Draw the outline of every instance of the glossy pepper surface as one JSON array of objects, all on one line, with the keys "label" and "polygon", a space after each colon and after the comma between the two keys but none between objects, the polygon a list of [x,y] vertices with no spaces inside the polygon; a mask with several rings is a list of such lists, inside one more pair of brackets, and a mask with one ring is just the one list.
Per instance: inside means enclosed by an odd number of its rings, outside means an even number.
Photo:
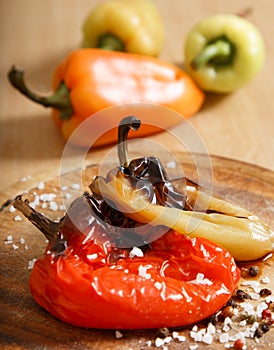
[{"label": "glossy pepper surface", "polygon": [[[80,49],[73,52],[58,66],[54,74],[53,81],[54,95],[47,97],[40,97],[30,91],[26,86],[23,80],[23,72],[14,67],[9,73],[9,78],[12,84],[29,98],[47,107],[53,107],[53,119],[67,141],[75,129],[85,120],[100,110],[116,105],[142,103],[161,105],[177,112],[168,118],[162,118],[159,122],[159,115],[148,113],[142,119],[143,126],[138,135],[143,136],[159,131],[158,124],[163,129],[169,128],[183,121],[183,118],[193,116],[201,107],[204,100],[204,93],[197,86],[189,75],[175,65],[168,63],[157,58],[141,55],[95,49]],[[102,135],[98,135],[98,139],[92,146],[101,146],[116,142],[117,127]],[[87,141],[82,138],[74,139],[74,143],[80,146],[87,146],[86,142],[89,142],[94,130],[89,130],[90,137]],[[112,121],[113,125],[118,125],[121,117],[114,114]],[[108,121],[103,119],[99,123],[107,125]]]},{"label": "glossy pepper surface", "polygon": [[[138,247],[138,253],[132,254],[136,248],[125,249],[112,246],[113,238],[108,230],[92,215],[89,197],[82,197],[72,203],[57,235],[48,235],[49,243],[43,257],[37,260],[31,273],[29,284],[31,292],[37,303],[53,315],[65,322],[76,326],[92,328],[127,329],[169,327],[187,325],[208,317],[219,310],[229,299],[239,279],[239,271],[229,253],[215,244],[203,238],[192,239],[171,230],[142,249]],[[16,208],[22,207],[21,199],[17,198]],[[32,218],[37,214],[31,209]],[[79,220],[76,225],[75,217]]]},{"label": "glossy pepper surface", "polygon": [[259,72],[262,68],[265,58],[265,54],[264,41],[261,34],[256,26],[245,18],[236,15],[226,14],[219,14],[208,17],[201,21],[188,33],[184,47],[186,68],[188,72],[203,90],[220,93],[228,93],[240,88],[253,79]]},{"label": "glossy pepper surface", "polygon": [[[90,186],[91,193],[86,193],[71,203],[64,218],[58,222],[53,222],[41,215],[19,196],[14,200],[14,206],[18,209],[45,234],[49,241],[44,257],[36,261],[30,277],[29,285],[33,296],[38,303],[56,317],[75,326],[94,328],[125,329],[171,327],[182,326],[201,321],[221,309],[230,298],[239,280],[240,274],[233,258],[225,249],[204,238],[190,238],[164,226],[141,225],[137,222],[128,218],[125,213],[110,205],[106,198],[101,198],[95,177]],[[137,159],[127,163],[127,152],[124,142],[120,142],[118,148],[121,167],[110,170],[104,181],[109,181],[116,172],[130,179],[133,189],[143,192],[143,196],[149,198],[156,193],[156,201],[169,205],[180,196],[161,192],[163,182],[172,190],[171,183],[164,182],[165,176],[157,159]],[[124,139],[129,131],[119,127],[119,138]],[[134,130],[138,128],[139,122],[135,120],[130,124]]]},{"label": "glossy pepper surface", "polygon": [[94,47],[112,50],[123,51],[145,55],[158,56],[162,49],[164,38],[164,27],[157,7],[153,1],[149,0],[110,0],[99,4],[93,9],[84,22],[83,29],[84,36],[83,47]]},{"label": "glossy pepper surface", "polygon": [[66,322],[77,326],[93,328],[106,328],[121,329],[170,327],[193,323],[208,317],[219,310],[229,299],[238,279],[238,271],[230,255],[224,250],[218,248],[215,244],[203,239],[191,239],[171,231],[162,238],[154,242],[142,257],[129,257],[128,252],[119,252],[121,257],[113,264],[109,263],[112,254],[106,247],[95,240],[86,240],[86,236],[80,235],[79,241],[71,239],[67,240],[67,249],[61,257],[55,258],[49,246],[47,254],[36,262],[29,282],[31,291],[36,301],[53,315]]}]

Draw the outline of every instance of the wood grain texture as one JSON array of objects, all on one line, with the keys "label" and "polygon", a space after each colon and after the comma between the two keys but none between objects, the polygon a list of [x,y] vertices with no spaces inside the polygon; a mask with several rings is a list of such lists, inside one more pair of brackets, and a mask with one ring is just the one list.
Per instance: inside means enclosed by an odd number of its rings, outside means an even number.
[{"label": "wood grain texture", "polygon": [[[117,339],[114,330],[92,330],[73,327],[57,320],[37,305],[32,298],[28,288],[28,281],[31,271],[28,267],[29,262],[34,258],[38,258],[43,254],[46,244],[42,234],[21,216],[18,212],[13,212],[8,205],[0,214],[0,273],[1,277],[0,294],[0,336],[1,348],[5,350],[22,350],[29,349],[60,350],[73,349],[78,350],[87,349],[118,350],[138,349],[142,350],[156,349],[155,342],[157,335],[156,330],[122,331],[123,338]],[[209,176],[205,179],[208,184],[212,183],[214,192],[233,202],[238,203],[258,215],[273,228],[274,186],[274,173],[267,169],[220,157],[211,157],[212,171],[208,172]],[[9,194],[17,194],[24,193],[24,197],[32,201],[40,194],[55,194],[53,201],[58,204],[67,204],[82,193],[87,187],[91,180],[98,173],[98,166],[87,166],[81,173],[79,169],[43,182],[40,176],[35,180],[35,176],[25,182],[21,182],[9,190]],[[262,277],[270,277],[270,283],[261,285],[274,291],[274,279],[273,271],[274,261],[273,257],[263,262],[251,262],[259,266],[260,272],[257,278],[251,279],[261,281]],[[274,345],[274,328],[262,337],[258,343],[251,339],[247,340],[248,349],[271,349]],[[197,169],[192,157],[183,153],[178,153],[177,157],[186,176],[191,178],[196,177]],[[191,328],[176,330],[182,335],[186,336],[185,342],[180,342],[173,339],[168,345],[169,350],[187,348],[195,343],[189,336]],[[39,204],[36,208],[52,219],[57,220],[64,214],[63,210],[52,211],[49,207],[49,202],[40,200]],[[225,349],[224,344],[220,343],[216,334],[214,343],[210,345],[199,343],[199,349]],[[170,176],[176,177],[177,171],[170,167]],[[10,198],[2,195],[0,205]],[[244,326],[239,328],[235,323],[235,330],[245,330]],[[8,235],[12,235],[12,241],[8,243]],[[201,164],[205,164],[202,159],[205,155],[200,155]],[[169,160],[162,159],[165,166]],[[250,301],[256,306],[259,301]],[[247,289],[241,285],[241,289]],[[71,195],[69,199],[67,193]]]}]

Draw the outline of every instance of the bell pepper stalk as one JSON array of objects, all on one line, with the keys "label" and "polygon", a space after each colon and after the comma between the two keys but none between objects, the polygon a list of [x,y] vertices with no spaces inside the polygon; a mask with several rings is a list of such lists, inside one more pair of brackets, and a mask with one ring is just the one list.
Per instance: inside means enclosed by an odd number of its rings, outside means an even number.
[{"label": "bell pepper stalk", "polygon": [[245,18],[241,16],[229,14],[217,14],[206,18],[197,23],[190,31],[187,35],[184,47],[186,70],[204,91],[219,93],[229,93],[242,87],[252,80],[262,69],[265,59],[265,50],[263,37],[257,27]]},{"label": "bell pepper stalk", "polygon": [[[139,232],[140,225],[106,203],[97,192],[98,177],[91,184],[91,193],[85,193],[71,203],[65,216],[58,222],[52,222],[30,207],[29,203],[20,196],[16,197],[13,204],[19,210],[46,235],[49,241],[44,255],[36,261],[30,275],[29,286],[32,294],[37,303],[58,319],[78,327],[113,329],[136,329],[184,326],[198,322],[210,316],[221,309],[231,297],[240,278],[240,272],[232,256],[224,249],[207,239],[201,238],[192,239],[171,229],[147,225]],[[129,162],[125,140],[130,129],[137,129],[140,123],[138,119],[130,117],[119,125],[119,151],[120,167],[112,170],[106,175],[109,180],[118,169],[121,177],[129,177],[132,184],[140,189],[139,184],[155,187],[155,193],[163,198],[157,198],[156,202],[163,201],[169,205],[173,199],[183,197],[173,189],[166,176],[165,171],[158,160],[152,157],[137,159]],[[140,236],[155,236],[155,232],[158,236],[149,243]],[[172,191],[169,195],[164,191],[167,187]],[[131,193],[126,193],[130,202]],[[125,241],[131,243],[125,247]],[[124,247],[116,243],[123,243]]]},{"label": "bell pepper stalk", "polygon": [[[133,103],[144,103],[160,105],[168,108],[178,113],[170,113],[168,118],[161,118],[161,127],[159,127],[159,116],[152,113],[142,117],[142,127],[138,134],[141,137],[168,129],[180,123],[186,118],[191,116],[200,110],[205,98],[204,93],[197,86],[191,77],[178,67],[156,58],[141,55],[95,49],[80,49],[73,52],[57,67],[53,79],[53,95],[46,97],[41,97],[31,91],[25,84],[23,71],[13,66],[8,75],[9,80],[14,87],[31,100],[44,106],[53,108],[53,119],[65,140],[69,140],[77,146],[90,147],[89,141],[80,137],[69,139],[73,132],[81,123],[92,116],[97,112],[112,106]],[[96,140],[92,147],[98,147],[116,143],[117,137],[117,126],[102,135],[94,135]],[[113,125],[118,125],[121,118],[113,114]],[[107,120],[102,119],[102,125],[106,124]],[[89,130],[91,137],[94,130]]]},{"label": "bell pepper stalk", "polygon": [[100,49],[123,51],[139,54],[153,56],[159,56],[163,45],[165,33],[164,26],[158,9],[154,2],[150,0],[113,0],[103,2],[97,5],[86,18],[83,24],[83,40],[82,47],[102,48]]}]

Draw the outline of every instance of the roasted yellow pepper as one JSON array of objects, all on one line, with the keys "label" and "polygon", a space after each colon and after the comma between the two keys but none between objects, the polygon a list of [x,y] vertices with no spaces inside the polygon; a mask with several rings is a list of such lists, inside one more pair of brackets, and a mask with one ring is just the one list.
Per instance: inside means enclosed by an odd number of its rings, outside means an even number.
[{"label": "roasted yellow pepper", "polygon": [[274,233],[269,226],[264,223],[256,216],[242,208],[236,205],[229,203],[224,200],[212,197],[204,198],[208,195],[201,193],[187,193],[192,197],[202,196],[200,204],[206,201],[212,211],[217,210],[221,212],[208,214],[201,212],[182,210],[177,208],[161,206],[148,201],[140,190],[132,188],[132,183],[120,170],[108,177],[108,183],[101,177],[96,178],[96,185],[103,197],[108,199],[115,204],[117,209],[138,222],[155,226],[162,225],[171,228],[180,233],[185,234],[191,237],[202,237],[210,240],[226,249],[237,261],[255,260],[273,251],[274,245]]},{"label": "roasted yellow pepper", "polygon": [[99,4],[89,15],[86,19],[83,26],[84,39],[82,47],[94,47],[112,50],[121,51],[154,56],[158,56],[162,48],[164,40],[164,27],[158,10],[154,3],[150,0],[111,0]]}]

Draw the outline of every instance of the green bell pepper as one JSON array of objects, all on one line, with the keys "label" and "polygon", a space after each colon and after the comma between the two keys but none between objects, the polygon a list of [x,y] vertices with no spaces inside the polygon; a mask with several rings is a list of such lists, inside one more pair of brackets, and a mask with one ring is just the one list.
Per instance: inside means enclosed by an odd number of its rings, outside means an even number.
[{"label": "green bell pepper", "polygon": [[264,41],[261,34],[255,25],[246,19],[237,15],[225,14],[218,14],[209,17],[201,21],[188,33],[184,47],[186,64],[186,68],[188,72],[196,82],[204,91],[208,91],[220,93],[228,93],[240,88],[246,84],[258,74],[264,64],[265,56],[265,52]]}]

